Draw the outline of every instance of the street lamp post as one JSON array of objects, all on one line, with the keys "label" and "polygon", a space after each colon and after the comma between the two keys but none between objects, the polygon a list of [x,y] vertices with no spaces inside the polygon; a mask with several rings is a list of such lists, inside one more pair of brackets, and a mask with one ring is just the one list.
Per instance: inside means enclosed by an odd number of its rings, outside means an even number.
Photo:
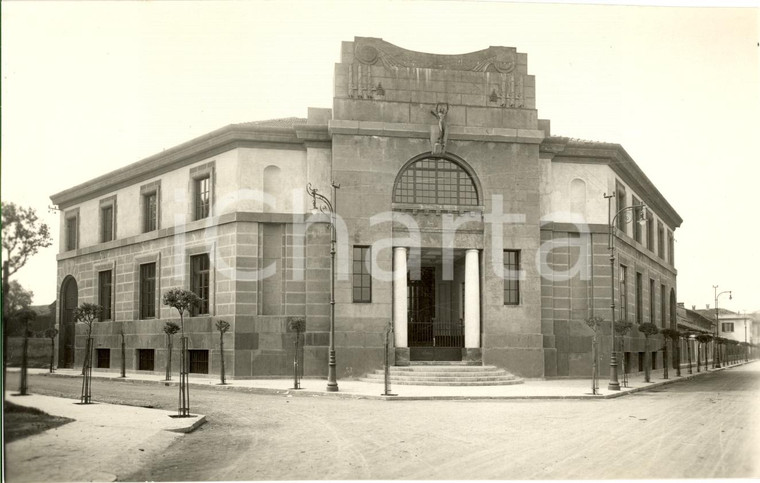
[{"label": "street lamp post", "polygon": [[[620,386],[618,378],[618,368],[617,355],[615,349],[615,320],[616,316],[615,293],[615,248],[614,241],[616,233],[615,223],[619,215],[623,215],[623,219],[626,224],[638,216],[637,222],[642,222],[646,220],[647,214],[647,207],[643,203],[621,208],[612,216],[612,200],[615,196],[615,191],[610,195],[604,194],[604,198],[608,199],[608,247],[610,251],[611,285],[611,344],[610,367],[610,379],[608,385],[608,390],[620,390]],[[637,209],[641,210],[636,214]]]},{"label": "street lamp post", "polygon": [[335,337],[335,266],[336,240],[336,226],[337,190],[341,186],[331,181],[332,191],[332,202],[322,194],[318,193],[318,189],[312,188],[311,183],[307,183],[307,192],[312,198],[312,212],[329,213],[330,217],[331,233],[331,244],[330,255],[331,259],[330,282],[330,321],[329,344],[328,375],[328,380],[326,390],[329,392],[335,392],[339,391],[336,374]]},{"label": "street lamp post", "polygon": [[[719,315],[718,302],[720,295],[727,293],[729,294],[729,300],[733,299],[731,291],[725,291],[718,293],[717,291],[718,285],[713,286],[715,295],[715,342],[714,347],[718,342],[717,340],[719,332]],[[714,348],[713,362],[713,368],[721,368],[720,357],[720,350],[718,346],[717,352]]]}]

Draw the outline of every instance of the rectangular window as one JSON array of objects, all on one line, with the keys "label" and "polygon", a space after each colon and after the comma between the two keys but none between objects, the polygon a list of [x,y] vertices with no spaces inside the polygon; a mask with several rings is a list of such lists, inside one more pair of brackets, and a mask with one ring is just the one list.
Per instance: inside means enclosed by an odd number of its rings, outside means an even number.
[{"label": "rectangular window", "polygon": [[108,320],[112,320],[112,271],[110,270],[99,272],[98,281],[98,303],[102,308],[100,316],[100,321]]},{"label": "rectangular window", "polygon": [[643,278],[642,274],[637,272],[636,275],[636,292],[635,296],[636,310],[636,324],[643,324]]},{"label": "rectangular window", "polygon": [[722,327],[721,331],[725,333],[726,332],[734,332],[734,323],[722,323]]},{"label": "rectangular window", "polygon": [[201,299],[201,303],[197,306],[191,312],[193,316],[209,314],[209,303],[210,269],[209,254],[202,254],[191,257],[191,290]]},{"label": "rectangular window", "polygon": [[667,315],[666,288],[664,284],[661,284],[660,291],[661,321],[663,329],[670,326],[667,322]]},{"label": "rectangular window", "polygon": [[104,348],[96,348],[96,368],[110,368],[110,349]]},{"label": "rectangular window", "polygon": [[649,284],[649,294],[650,298],[649,311],[650,323],[657,325],[656,322],[655,310],[656,283],[654,279],[650,279]]},{"label": "rectangular window", "polygon": [[143,231],[148,232],[156,230],[158,227],[158,213],[157,192],[153,192],[143,195],[143,218],[144,222]]},{"label": "rectangular window", "polygon": [[74,250],[78,248],[77,244],[78,240],[78,216],[74,216],[66,219],[66,250]]},{"label": "rectangular window", "polygon": [[140,265],[140,319],[154,318],[156,315],[156,263],[149,263]]},{"label": "rectangular window", "polygon": [[631,361],[630,362],[631,356],[631,352],[625,352],[624,355],[624,366],[625,373],[630,373],[632,372]]},{"label": "rectangular window", "polygon": [[155,349],[137,349],[138,366],[138,370],[145,371],[154,371]]},{"label": "rectangular window", "polygon": [[672,232],[668,230],[668,260],[670,264],[674,266],[674,237]]},{"label": "rectangular window", "polygon": [[366,246],[353,246],[353,268],[352,277],[353,283],[353,302],[358,303],[367,303],[371,302],[371,290],[370,247]]},{"label": "rectangular window", "polygon": [[519,279],[520,263],[520,250],[504,250],[504,271],[505,275],[504,284],[504,305],[519,305],[520,293]]},{"label": "rectangular window", "polygon": [[639,352],[638,355],[638,372],[644,372],[644,368],[645,352]]},{"label": "rectangular window", "polygon": [[664,251],[664,228],[662,222],[658,221],[657,230],[657,253],[659,257],[664,259],[665,254]]},{"label": "rectangular window", "polygon": [[101,208],[101,242],[107,242],[113,240],[114,236],[113,229],[113,205],[109,205]]},{"label": "rectangular window", "polygon": [[656,365],[657,359],[657,352],[652,352],[651,355],[651,368],[652,370],[657,369],[657,363]]},{"label": "rectangular window", "polygon": [[210,213],[210,177],[208,174],[207,176],[195,179],[194,182],[194,200],[195,206],[194,219],[197,220],[208,217]]},{"label": "rectangular window", "polygon": [[620,230],[624,233],[626,233],[626,223],[624,214],[619,212],[625,208],[626,208],[626,192],[625,188],[622,184],[618,183],[616,185],[616,204],[617,212],[620,213],[617,218],[617,225]]},{"label": "rectangular window", "polygon": [[208,357],[209,350],[188,350],[189,356],[189,372],[199,374],[208,374],[209,370]]},{"label": "rectangular window", "polygon": [[620,294],[620,321],[628,321],[627,312],[627,266],[620,264],[620,289],[619,287]]},{"label": "rectangular window", "polygon": [[647,241],[646,245],[648,250],[654,251],[654,223],[652,215],[648,215],[646,222]]},{"label": "rectangular window", "polygon": [[634,207],[634,217],[633,221],[634,233],[634,240],[640,243],[642,242],[642,226],[640,221],[642,214],[642,210],[641,203],[636,197],[632,197],[632,202]]}]

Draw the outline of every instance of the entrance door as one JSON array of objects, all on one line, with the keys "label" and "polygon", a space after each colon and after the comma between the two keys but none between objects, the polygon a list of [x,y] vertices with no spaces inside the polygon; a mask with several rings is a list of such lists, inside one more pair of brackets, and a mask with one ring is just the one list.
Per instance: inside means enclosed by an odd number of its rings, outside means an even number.
[{"label": "entrance door", "polygon": [[420,280],[408,280],[408,341],[411,361],[461,361],[462,348],[464,347],[464,339],[463,324],[449,321],[450,317],[436,317],[436,309],[438,305],[450,308],[450,301],[443,301],[441,295],[450,296],[450,290],[446,290],[444,294],[436,294],[436,267],[421,267],[421,273]]},{"label": "entrance door", "polygon": [[78,288],[76,280],[71,276],[64,281],[61,292],[60,305],[59,357],[58,367],[67,368],[74,368],[74,353],[75,330],[74,311],[78,304]]}]

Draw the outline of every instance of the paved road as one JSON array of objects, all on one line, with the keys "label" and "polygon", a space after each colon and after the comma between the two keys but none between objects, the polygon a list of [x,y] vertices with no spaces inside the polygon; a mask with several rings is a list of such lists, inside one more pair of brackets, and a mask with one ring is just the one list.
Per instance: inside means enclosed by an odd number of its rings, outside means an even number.
[{"label": "paved road", "polygon": [[[760,363],[756,363],[612,400],[526,401],[384,401],[299,397],[265,396],[201,389],[192,392],[193,409],[206,414],[210,422],[194,433],[182,437],[150,465],[120,479],[133,481],[160,480],[405,479],[595,479],[760,477],[760,411]],[[176,388],[130,383],[97,381],[93,390],[94,400],[121,402],[172,409],[176,400]],[[34,377],[29,383],[34,392],[55,395],[78,395],[78,380]]]}]

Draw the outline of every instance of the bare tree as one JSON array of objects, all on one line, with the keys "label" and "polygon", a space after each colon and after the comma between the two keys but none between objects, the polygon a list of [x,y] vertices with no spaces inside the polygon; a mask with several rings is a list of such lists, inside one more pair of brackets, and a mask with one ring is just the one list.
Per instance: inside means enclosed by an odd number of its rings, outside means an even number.
[{"label": "bare tree", "polygon": [[101,314],[103,309],[100,305],[89,303],[82,303],[74,310],[74,320],[87,326],[87,333],[83,366],[82,372],[83,380],[81,398],[80,402],[83,404],[91,404],[91,384],[93,344],[92,337],[92,330],[95,321],[99,320]]},{"label": "bare tree", "polygon": [[650,336],[657,334],[659,330],[657,326],[651,323],[644,323],[639,325],[638,329],[645,337],[645,382],[650,382],[651,362],[651,354],[649,351],[649,344],[648,340]]},{"label": "bare tree", "polygon": [[224,344],[223,339],[224,333],[228,331],[230,327],[230,325],[227,321],[223,320],[218,320],[216,323],[216,327],[220,334],[220,343],[221,375],[220,373],[222,385],[226,384],[225,376],[224,353]]},{"label": "bare tree", "polygon": [[187,340],[184,329],[184,313],[191,310],[194,307],[200,304],[201,300],[194,292],[178,288],[174,288],[167,291],[163,297],[163,304],[175,308],[179,313],[180,317],[181,345],[179,399],[179,403],[178,412],[180,417],[185,417],[190,416],[189,389],[188,378],[189,368],[189,364],[187,352]]},{"label": "bare tree", "polygon": [[50,363],[49,372],[52,373],[54,372],[54,367],[55,345],[55,339],[58,334],[58,329],[53,327],[49,327],[44,332],[44,336],[50,339],[51,343]]},{"label": "bare tree", "polygon": [[166,376],[165,380],[171,380],[171,375],[172,371],[171,366],[173,343],[173,335],[180,331],[180,326],[172,321],[166,321],[163,330],[167,336],[167,355],[166,372]]}]

